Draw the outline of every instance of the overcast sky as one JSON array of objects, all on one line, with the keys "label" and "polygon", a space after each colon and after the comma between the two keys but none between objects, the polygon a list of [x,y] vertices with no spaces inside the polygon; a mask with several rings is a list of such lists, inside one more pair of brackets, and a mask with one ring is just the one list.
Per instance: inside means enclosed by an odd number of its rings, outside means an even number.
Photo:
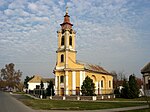
[{"label": "overcast sky", "polygon": [[44,77],[54,77],[53,70],[55,66],[56,61],[57,39],[57,32],[60,28],[60,25],[63,21],[63,17],[65,13],[66,4],[69,8],[69,14],[74,27],[73,27],[76,32],[76,40],[77,60],[99,65],[103,67],[110,72],[112,71],[123,72],[128,76],[133,73],[137,76],[141,77],[140,71],[143,66],[150,61],[150,0],[0,0],[0,68],[4,68],[5,64],[14,63],[16,69],[20,69],[23,73],[23,79],[26,75],[31,76],[36,74],[40,74]]}]

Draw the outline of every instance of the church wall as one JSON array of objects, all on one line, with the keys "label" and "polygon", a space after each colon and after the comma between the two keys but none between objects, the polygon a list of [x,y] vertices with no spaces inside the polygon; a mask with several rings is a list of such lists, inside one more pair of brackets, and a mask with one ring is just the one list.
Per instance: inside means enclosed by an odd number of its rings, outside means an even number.
[{"label": "church wall", "polygon": [[75,68],[73,69],[78,68],[84,68],[84,66],[76,63],[76,53],[74,52],[68,52],[68,68]]},{"label": "church wall", "polygon": [[[58,38],[58,48],[62,47],[61,46],[61,38]],[[62,35],[61,31],[58,31],[58,32],[57,36],[60,37],[62,37]]]},{"label": "church wall", "polygon": [[68,72],[69,80],[68,78],[69,82],[68,83],[69,95],[71,95],[72,91],[71,92],[72,88],[72,72],[70,71]]},{"label": "church wall", "polygon": [[78,70],[76,73],[76,87],[80,87],[80,72]]},{"label": "church wall", "polygon": [[61,82],[61,76],[65,76],[65,73],[64,71],[57,71],[59,72],[55,72],[55,88],[56,92],[55,90],[57,96],[58,95],[62,94],[61,88],[65,88],[65,77],[64,78],[64,82]]},{"label": "church wall", "polygon": [[[99,93],[102,94],[108,94],[112,92],[113,87],[112,82],[113,84],[113,77],[109,75],[105,74],[103,74],[92,72],[86,72],[86,76],[88,76],[92,79],[95,84],[96,93],[98,94],[98,88],[100,91]],[[103,87],[102,87],[101,83],[102,84],[103,81]]]},{"label": "church wall", "polygon": [[61,55],[63,54],[65,58],[66,56],[64,52],[58,52],[57,55],[57,67],[64,67],[65,65],[65,59],[64,57],[64,62],[61,62]]}]

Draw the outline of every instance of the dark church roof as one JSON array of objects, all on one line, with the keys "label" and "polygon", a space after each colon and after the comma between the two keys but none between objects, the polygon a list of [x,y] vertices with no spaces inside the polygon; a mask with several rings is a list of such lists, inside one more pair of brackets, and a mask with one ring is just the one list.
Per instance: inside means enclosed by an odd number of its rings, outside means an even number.
[{"label": "dark church roof", "polygon": [[64,22],[61,24],[60,24],[63,30],[70,29],[72,29],[73,24],[70,22],[70,17],[66,8],[66,13],[64,17]]},{"label": "dark church roof", "polygon": [[92,64],[81,62],[77,61],[79,62],[76,62],[84,65],[84,69],[90,71],[100,73],[102,74],[113,75],[111,74],[102,67],[98,65]]},{"label": "dark church roof", "polygon": [[150,73],[150,62],[144,66],[141,70],[142,75],[143,74],[146,73]]}]

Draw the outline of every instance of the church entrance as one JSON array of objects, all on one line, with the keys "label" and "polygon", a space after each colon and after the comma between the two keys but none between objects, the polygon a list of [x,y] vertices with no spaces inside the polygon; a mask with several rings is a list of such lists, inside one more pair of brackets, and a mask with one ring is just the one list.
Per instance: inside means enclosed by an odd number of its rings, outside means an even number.
[{"label": "church entrance", "polygon": [[64,88],[61,88],[60,91],[60,95],[63,96],[64,96]]},{"label": "church entrance", "polygon": [[80,88],[78,87],[76,87],[76,95],[80,95]]}]

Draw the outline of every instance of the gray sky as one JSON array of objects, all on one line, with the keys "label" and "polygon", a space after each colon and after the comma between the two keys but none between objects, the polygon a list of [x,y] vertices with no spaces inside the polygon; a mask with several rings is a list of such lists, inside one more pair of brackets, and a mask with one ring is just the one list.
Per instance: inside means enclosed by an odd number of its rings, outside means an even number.
[{"label": "gray sky", "polygon": [[56,62],[57,39],[57,35],[56,31],[60,29],[60,25],[63,21],[63,17],[65,13],[66,4],[69,8],[69,14],[71,18],[71,21],[74,25],[73,29],[77,32],[76,35],[76,40],[77,60],[79,60],[94,64],[100,65],[110,72],[114,70],[118,72],[124,72],[127,76],[133,73],[137,76],[141,78],[140,70],[144,65],[150,61],[150,0],[82,0],[16,0],[0,0],[0,68],[4,68],[5,64],[13,63],[16,65],[16,69],[20,69],[23,73],[23,79],[26,75],[31,76],[36,74],[40,74],[44,77],[52,77],[54,76],[52,72]]}]

